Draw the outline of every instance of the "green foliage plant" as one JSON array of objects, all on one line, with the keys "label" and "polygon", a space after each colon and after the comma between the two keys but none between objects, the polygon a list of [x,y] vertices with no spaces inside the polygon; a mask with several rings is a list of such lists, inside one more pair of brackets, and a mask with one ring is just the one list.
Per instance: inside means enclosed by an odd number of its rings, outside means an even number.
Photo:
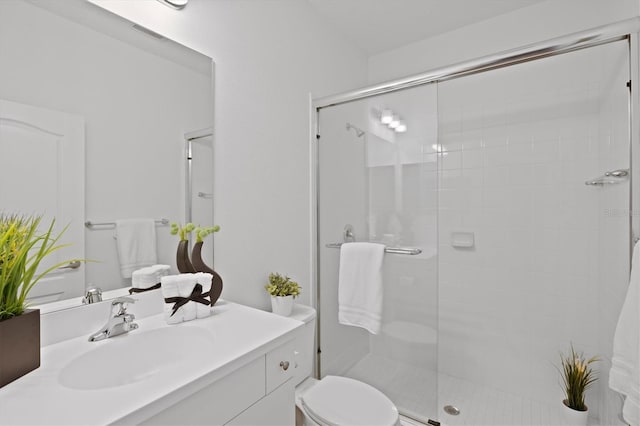
[{"label": "green foliage plant", "polygon": [[170,233],[173,235],[179,235],[180,240],[184,241],[188,240],[188,237],[193,231],[196,237],[196,242],[203,242],[204,238],[211,234],[220,230],[220,226],[217,225],[209,227],[203,227],[197,226],[192,223],[188,223],[182,226],[177,223],[173,222],[171,225]]},{"label": "green foliage plant", "polygon": [[586,359],[582,353],[577,353],[571,344],[570,354],[566,356],[561,353],[561,368],[560,372],[562,377],[564,390],[566,398],[565,404],[570,408],[579,411],[586,411],[587,407],[585,403],[585,392],[597,379],[596,372],[591,368],[591,364],[600,359],[596,356]]},{"label": "green foliage plant", "polygon": [[269,276],[269,283],[264,287],[271,296],[278,296],[282,297],[287,296],[294,296],[294,298],[300,294],[301,288],[297,282],[293,281],[287,276],[283,276],[278,273],[271,273]]},{"label": "green foliage plant", "polygon": [[196,242],[203,242],[204,238],[205,238],[209,235],[220,230],[220,226],[218,225],[214,225],[216,226],[206,227],[196,227],[194,231],[194,232],[196,236]]},{"label": "green foliage plant", "polygon": [[182,226],[175,222],[171,223],[171,227],[170,231],[171,235],[179,235],[180,241],[188,241],[188,235],[197,227],[192,223],[188,223]]},{"label": "green foliage plant", "polygon": [[38,268],[41,261],[50,254],[69,245],[57,243],[68,227],[65,227],[57,236],[53,233],[55,218],[44,233],[37,231],[43,216],[29,216],[13,214],[7,215],[0,213],[0,321],[23,314],[27,306],[27,296],[38,281],[50,272],[64,265],[77,260],[68,260],[56,264],[40,272]]}]

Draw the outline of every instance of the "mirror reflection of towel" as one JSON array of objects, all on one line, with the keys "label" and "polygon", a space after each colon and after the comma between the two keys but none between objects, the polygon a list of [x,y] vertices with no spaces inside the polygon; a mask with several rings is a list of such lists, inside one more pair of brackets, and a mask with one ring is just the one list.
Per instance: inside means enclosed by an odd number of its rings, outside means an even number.
[{"label": "mirror reflection of towel", "polygon": [[133,271],[140,268],[153,265],[157,263],[155,222],[153,218],[143,218],[141,219],[125,219],[116,221],[116,243],[121,272],[123,278],[131,278]]}]

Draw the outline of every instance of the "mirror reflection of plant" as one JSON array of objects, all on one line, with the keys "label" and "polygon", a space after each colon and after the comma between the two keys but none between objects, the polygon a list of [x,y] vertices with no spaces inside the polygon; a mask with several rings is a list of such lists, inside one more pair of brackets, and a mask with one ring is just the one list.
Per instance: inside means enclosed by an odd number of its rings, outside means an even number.
[{"label": "mirror reflection of plant", "polygon": [[203,239],[207,237],[209,235],[220,230],[220,226],[218,225],[213,225],[215,226],[207,227],[196,227],[194,232],[196,236],[196,242],[203,242]]},{"label": "mirror reflection of plant", "polygon": [[582,353],[577,353],[571,344],[570,354],[566,356],[563,354],[560,355],[562,368],[560,371],[562,377],[566,399],[566,404],[568,407],[578,411],[586,411],[587,407],[585,403],[585,392],[597,379],[596,372],[589,366],[600,359],[596,356],[586,359]]},{"label": "mirror reflection of plant", "polygon": [[179,235],[180,240],[184,241],[188,240],[188,237],[193,231],[196,237],[196,242],[203,242],[204,238],[211,234],[220,230],[220,226],[218,225],[207,227],[196,226],[192,223],[188,223],[181,227],[178,223],[172,222],[170,232],[173,235]]},{"label": "mirror reflection of plant", "polygon": [[278,296],[282,297],[287,296],[292,296],[296,297],[300,294],[301,288],[297,282],[293,281],[287,276],[283,276],[278,273],[271,273],[269,276],[269,283],[264,287],[271,296]]},{"label": "mirror reflection of plant", "polygon": [[53,231],[55,220],[54,218],[45,233],[41,233],[37,231],[43,216],[8,215],[0,214],[0,320],[6,319],[22,314],[27,307],[26,297],[38,281],[50,272],[70,262],[80,261],[80,259],[67,260],[56,264],[41,272],[37,271],[40,263],[44,258],[59,249],[69,245],[57,243],[68,227],[68,225],[56,236]]},{"label": "mirror reflection of plant", "polygon": [[171,235],[175,235],[179,234],[180,241],[184,241],[188,240],[188,235],[195,229],[195,225],[192,223],[188,223],[184,226],[180,226],[178,223],[172,222],[170,231]]}]

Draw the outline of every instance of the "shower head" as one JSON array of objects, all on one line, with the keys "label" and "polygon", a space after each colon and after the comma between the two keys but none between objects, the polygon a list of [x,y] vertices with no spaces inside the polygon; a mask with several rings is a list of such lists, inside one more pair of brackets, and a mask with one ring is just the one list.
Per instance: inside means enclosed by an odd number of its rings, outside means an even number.
[{"label": "shower head", "polygon": [[348,131],[352,129],[354,130],[357,136],[358,137],[362,137],[365,133],[365,131],[355,126],[350,123],[346,123],[346,130]]}]

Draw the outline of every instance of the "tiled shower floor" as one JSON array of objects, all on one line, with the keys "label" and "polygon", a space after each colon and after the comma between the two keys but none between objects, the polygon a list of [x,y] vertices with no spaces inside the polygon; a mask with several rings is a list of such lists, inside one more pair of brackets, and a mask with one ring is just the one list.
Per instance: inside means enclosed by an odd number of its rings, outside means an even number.
[{"label": "tiled shower floor", "polygon": [[[474,384],[467,381],[442,374],[438,375],[439,405],[435,404],[437,391],[433,371],[418,368],[379,356],[369,354],[348,371],[345,375],[368,383],[384,392],[398,407],[401,413],[424,423],[430,418],[437,420],[446,426],[469,425],[477,426],[492,425],[527,426],[531,425],[550,426],[562,424],[559,408]],[[456,416],[446,414],[441,407],[447,404],[454,405],[462,411]]]}]

